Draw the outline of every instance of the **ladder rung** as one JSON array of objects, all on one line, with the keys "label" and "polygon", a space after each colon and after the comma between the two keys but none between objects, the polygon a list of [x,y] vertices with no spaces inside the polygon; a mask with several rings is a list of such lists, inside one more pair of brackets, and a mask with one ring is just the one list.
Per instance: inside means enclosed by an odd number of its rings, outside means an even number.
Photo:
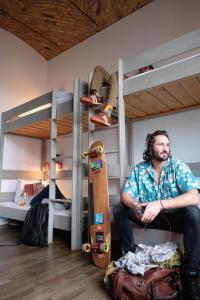
[{"label": "ladder rung", "polygon": [[110,154],[119,153],[119,149],[115,150],[109,151],[105,151],[105,154]]}]

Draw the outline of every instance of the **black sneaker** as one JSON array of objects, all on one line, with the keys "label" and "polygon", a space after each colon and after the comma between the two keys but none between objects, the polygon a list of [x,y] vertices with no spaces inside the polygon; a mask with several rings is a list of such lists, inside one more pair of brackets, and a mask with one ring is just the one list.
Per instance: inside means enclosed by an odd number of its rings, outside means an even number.
[{"label": "black sneaker", "polygon": [[197,280],[197,275],[195,274],[186,274],[182,280],[183,294],[185,300],[200,300],[200,289]]}]

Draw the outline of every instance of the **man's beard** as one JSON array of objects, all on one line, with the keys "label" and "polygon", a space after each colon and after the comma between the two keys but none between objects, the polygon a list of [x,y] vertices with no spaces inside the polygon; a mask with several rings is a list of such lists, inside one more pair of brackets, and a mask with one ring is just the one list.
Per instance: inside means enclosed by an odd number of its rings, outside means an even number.
[{"label": "man's beard", "polygon": [[162,162],[168,160],[170,154],[169,153],[165,151],[160,153],[155,151],[153,151],[152,155],[152,159],[158,161],[158,162]]}]

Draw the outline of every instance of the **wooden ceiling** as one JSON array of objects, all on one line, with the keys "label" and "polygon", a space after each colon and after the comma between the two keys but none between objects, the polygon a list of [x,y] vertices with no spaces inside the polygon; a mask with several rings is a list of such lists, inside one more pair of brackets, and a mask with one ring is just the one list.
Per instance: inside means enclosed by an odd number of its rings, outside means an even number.
[{"label": "wooden ceiling", "polygon": [[44,58],[48,60],[67,50],[77,44],[109,26],[153,1],[154,0],[0,0],[0,28],[1,28],[10,32],[28,44],[44,57]]}]

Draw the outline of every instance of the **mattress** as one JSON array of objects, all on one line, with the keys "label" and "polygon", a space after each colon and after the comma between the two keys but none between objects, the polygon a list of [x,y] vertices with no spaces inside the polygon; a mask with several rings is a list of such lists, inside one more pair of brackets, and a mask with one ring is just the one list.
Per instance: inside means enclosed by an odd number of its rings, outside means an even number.
[{"label": "mattress", "polygon": [[[20,221],[24,221],[27,212],[30,207],[30,205],[22,206],[17,205],[13,202],[0,202],[0,217],[16,220]],[[54,228],[70,231],[71,227],[71,211],[69,210],[63,209],[65,210],[55,210],[54,213]],[[83,219],[84,221],[87,215],[87,212],[83,212]]]}]

